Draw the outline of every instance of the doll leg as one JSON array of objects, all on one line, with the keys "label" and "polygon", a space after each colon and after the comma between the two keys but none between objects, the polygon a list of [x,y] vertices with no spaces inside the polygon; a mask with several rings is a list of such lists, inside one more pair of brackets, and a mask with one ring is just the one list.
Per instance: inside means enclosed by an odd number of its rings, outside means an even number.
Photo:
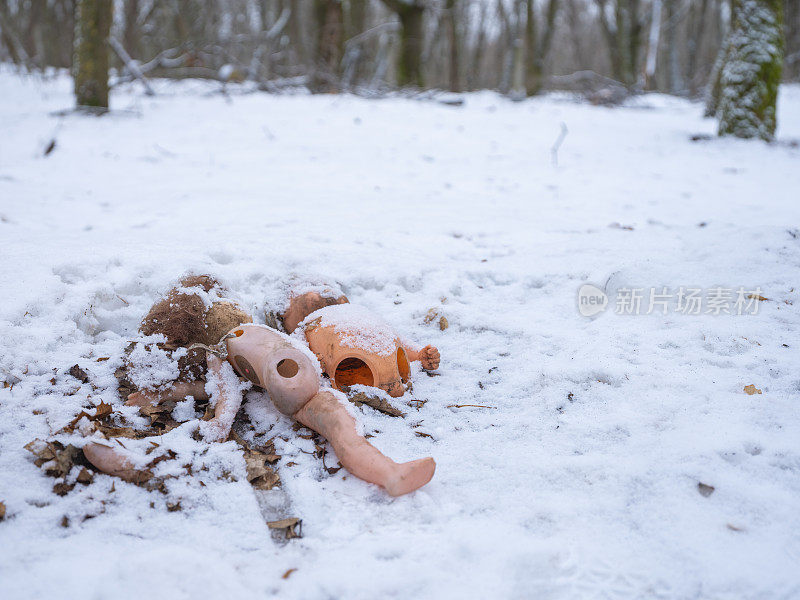
[{"label": "doll leg", "polygon": [[205,400],[209,398],[205,390],[205,382],[199,381],[187,382],[176,383],[162,390],[156,391],[144,390],[130,394],[125,404],[128,406],[137,406],[141,407],[149,405],[157,405],[170,400],[182,400],[187,396],[191,396],[199,400]]},{"label": "doll leg", "polygon": [[319,392],[294,415],[298,421],[324,436],[331,443],[341,464],[356,477],[383,487],[391,496],[399,496],[413,491],[423,486],[432,478],[435,468],[435,461],[429,457],[400,464],[396,463],[381,453],[364,438],[357,433],[354,419],[330,392]]},{"label": "doll leg", "polygon": [[84,454],[87,460],[99,470],[113,476],[117,476],[126,481],[137,483],[142,483],[148,480],[153,475],[145,469],[137,469],[128,456],[129,451],[117,446],[108,446],[100,443],[90,442],[83,447]]}]

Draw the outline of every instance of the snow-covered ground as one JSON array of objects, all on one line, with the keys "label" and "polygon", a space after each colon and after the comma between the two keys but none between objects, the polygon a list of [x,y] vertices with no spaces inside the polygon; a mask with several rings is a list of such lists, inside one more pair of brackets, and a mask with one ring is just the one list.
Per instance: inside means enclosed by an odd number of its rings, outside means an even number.
[{"label": "snow-covered ground", "polygon": [[[0,527],[0,598],[122,598],[800,598],[800,147],[800,87],[782,88],[777,145],[731,140],[689,140],[716,128],[697,104],[651,95],[620,109],[590,107],[559,96],[512,103],[489,93],[468,95],[463,108],[416,100],[219,93],[204,82],[156,83],[162,94],[148,99],[135,87],[113,93],[113,114],[100,118],[56,114],[72,105],[69,79],[20,79],[7,71],[0,73],[0,376],[0,499],[7,509]],[[278,516],[303,518],[303,537],[284,544],[274,542],[244,471],[243,456],[232,441],[211,450],[208,460],[230,477],[174,480],[167,496],[102,476],[60,497],[24,445],[57,432],[83,409],[104,400],[120,410],[113,374],[147,307],[177,278],[188,271],[216,274],[261,321],[266,302],[292,275],[339,281],[352,301],[374,310],[411,338],[440,347],[440,377],[415,376],[414,398],[428,400],[402,419],[356,408],[374,444],[397,461],[433,455],[439,467],[430,485],[396,500],[340,471],[332,476],[262,394],[252,394],[243,409],[254,425],[277,439],[282,487],[261,499]],[[650,315],[616,315],[618,291],[642,287],[646,314],[650,287],[732,289],[731,313],[740,287],[762,293],[743,314],[680,314],[674,301]],[[585,282],[610,293],[608,310],[593,320],[579,315],[575,296]],[[89,372],[96,390],[63,374],[76,362]],[[423,322],[431,307],[449,319],[449,329]],[[551,148],[564,122],[569,129],[554,166]]]}]

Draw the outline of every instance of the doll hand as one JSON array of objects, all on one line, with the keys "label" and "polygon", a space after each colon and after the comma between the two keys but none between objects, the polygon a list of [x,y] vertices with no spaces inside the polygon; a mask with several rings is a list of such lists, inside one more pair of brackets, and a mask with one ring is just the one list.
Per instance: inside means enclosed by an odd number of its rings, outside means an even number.
[{"label": "doll hand", "polygon": [[419,353],[419,359],[423,368],[430,371],[438,369],[440,362],[440,354],[437,348],[429,345],[423,348]]}]

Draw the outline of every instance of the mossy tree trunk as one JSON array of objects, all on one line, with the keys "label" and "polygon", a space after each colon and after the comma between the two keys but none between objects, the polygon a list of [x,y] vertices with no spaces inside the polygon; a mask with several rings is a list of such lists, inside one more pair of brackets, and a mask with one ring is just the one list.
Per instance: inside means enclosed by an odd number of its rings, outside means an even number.
[{"label": "mossy tree trunk", "polygon": [[108,74],[109,60],[108,39],[112,20],[113,4],[112,0],[79,0],[76,5],[76,25],[73,66],[74,74],[74,88],[77,106],[108,108]]},{"label": "mossy tree trunk", "polygon": [[526,92],[528,96],[537,95],[541,90],[543,83],[544,64],[551,47],[555,28],[555,22],[559,7],[559,0],[549,0],[545,10],[545,20],[541,32],[537,21],[534,0],[526,0],[526,14],[525,45]]},{"label": "mossy tree trunk", "polygon": [[316,58],[311,86],[313,92],[339,92],[341,81],[341,64],[344,46],[344,19],[343,6],[341,0],[316,0],[314,9],[317,32],[317,39]]},{"label": "mossy tree trunk", "polygon": [[461,41],[461,37],[459,29],[458,16],[459,0],[446,0],[445,6],[446,14],[446,23],[448,43],[449,47],[448,64],[449,85],[450,91],[456,92],[460,92],[462,88],[460,60]]},{"label": "mossy tree trunk", "polygon": [[422,55],[424,43],[424,21],[425,5],[419,0],[382,0],[397,15],[400,21],[400,49],[397,67],[397,83],[399,87],[412,87],[423,88],[424,84],[422,72]]},{"label": "mossy tree trunk", "polygon": [[611,23],[607,9],[608,0],[594,0],[597,6],[600,25],[608,46],[613,77],[627,86],[633,86],[640,83],[639,70],[640,62],[640,54],[643,29],[645,24],[642,20],[641,0],[615,0],[613,4],[613,12],[614,24]]},{"label": "mossy tree trunk", "polygon": [[743,138],[758,138],[769,141],[774,138],[776,127],[776,101],[782,74],[783,58],[783,0],[733,0],[733,28],[729,41],[729,54],[721,71],[718,115],[719,119],[719,136],[730,135]]}]

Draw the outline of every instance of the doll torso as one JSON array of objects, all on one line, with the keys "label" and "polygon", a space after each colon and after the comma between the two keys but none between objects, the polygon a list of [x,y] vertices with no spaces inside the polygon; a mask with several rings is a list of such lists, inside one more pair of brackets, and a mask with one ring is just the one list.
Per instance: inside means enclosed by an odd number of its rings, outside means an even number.
[{"label": "doll torso", "polygon": [[310,348],[317,356],[323,369],[335,387],[339,389],[358,384],[377,387],[396,397],[403,395],[410,371],[407,356],[399,337],[392,327],[366,309],[353,304],[341,304],[321,308],[307,317],[302,326]]}]

